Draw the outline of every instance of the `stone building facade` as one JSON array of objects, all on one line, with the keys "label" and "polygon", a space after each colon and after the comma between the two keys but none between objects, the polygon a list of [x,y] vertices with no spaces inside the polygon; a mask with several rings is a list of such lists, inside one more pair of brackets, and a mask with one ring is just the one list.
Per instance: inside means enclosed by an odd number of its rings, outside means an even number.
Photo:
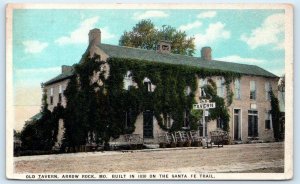
[{"label": "stone building facade", "polygon": [[[233,141],[243,143],[253,139],[257,139],[263,141],[274,141],[271,116],[269,112],[271,110],[269,92],[271,89],[277,97],[277,89],[278,77],[271,73],[259,67],[252,65],[248,65],[212,60],[212,55],[211,48],[207,47],[203,48],[201,52],[201,57],[193,57],[170,54],[171,44],[165,40],[160,43],[157,51],[151,51],[127,47],[115,46],[101,43],[101,31],[98,29],[92,29],[89,34],[89,45],[86,53],[92,56],[95,54],[100,55],[102,60],[106,61],[109,57],[130,58],[161,62],[171,64],[182,64],[179,60],[184,60],[183,65],[189,65],[197,67],[210,68],[227,71],[236,72],[242,74],[241,78],[235,80],[229,85],[234,93],[232,104],[228,108],[230,115],[229,130],[229,134]],[[66,88],[70,78],[73,74],[73,70],[71,66],[62,66],[62,73],[54,78],[44,83],[44,87],[47,93],[49,108],[52,111],[55,106],[60,103],[65,107],[67,103],[62,93]],[[157,121],[153,115],[151,129],[153,135],[150,139],[145,135],[145,131],[144,120],[144,116],[149,116],[149,113],[145,112],[137,117],[134,134],[139,134],[144,137],[144,141],[157,142],[158,135],[164,132],[159,126]],[[211,78],[216,83],[218,90],[218,95],[222,97],[226,98],[226,89],[222,77],[216,76]],[[207,122],[207,133],[220,127],[220,120]],[[207,82],[207,79],[198,79],[198,87],[195,98],[198,103],[201,95],[201,86]],[[59,124],[59,132],[58,143],[63,136],[63,121],[61,120]],[[107,72],[106,77],[113,74],[109,74],[109,65],[105,65],[105,69]],[[124,86],[128,85],[126,81],[124,78]],[[173,122],[170,118],[170,124]]]}]

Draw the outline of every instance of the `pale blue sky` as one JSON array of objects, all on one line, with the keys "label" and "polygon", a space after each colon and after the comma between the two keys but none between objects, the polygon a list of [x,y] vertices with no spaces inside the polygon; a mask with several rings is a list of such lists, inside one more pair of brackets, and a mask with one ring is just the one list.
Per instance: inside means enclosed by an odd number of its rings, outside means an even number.
[{"label": "pale blue sky", "polygon": [[[129,10],[52,10],[25,9],[21,10],[14,10],[13,15],[13,79],[15,88],[22,86],[35,87],[39,87],[41,82],[45,82],[60,73],[60,65],[71,65],[79,61],[87,46],[88,34],[89,29],[96,28],[100,28],[102,32],[102,42],[110,44],[117,45],[120,37],[125,30],[129,31],[141,18],[151,19],[155,25],[160,28],[163,25],[169,25],[181,30],[185,30],[188,36],[194,36],[197,50],[194,56],[200,56],[199,50],[203,46],[211,46],[213,50],[213,58],[227,61],[258,65],[272,72],[277,75],[282,75],[284,71],[284,10],[201,10],[197,9],[193,10],[156,10],[158,9],[137,10],[133,9]],[[15,105],[22,102],[15,101]]]}]

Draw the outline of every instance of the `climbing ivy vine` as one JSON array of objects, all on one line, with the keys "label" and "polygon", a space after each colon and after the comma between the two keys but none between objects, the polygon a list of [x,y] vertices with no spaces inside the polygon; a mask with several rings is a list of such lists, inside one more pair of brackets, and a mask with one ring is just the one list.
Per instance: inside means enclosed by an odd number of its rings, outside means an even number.
[{"label": "climbing ivy vine", "polygon": [[270,97],[271,112],[273,127],[274,137],[277,142],[280,138],[280,123],[281,113],[280,111],[278,97],[277,99],[272,90],[271,89],[269,93]]},{"label": "climbing ivy vine", "polygon": [[[196,103],[195,98],[198,86],[197,82],[197,78],[210,78],[214,76],[220,76],[224,77],[227,90],[227,105],[223,98],[217,96],[216,86],[212,80],[204,87],[205,92],[211,96],[211,101],[216,102],[216,109],[210,109],[209,120],[222,119],[224,124],[223,128],[228,131],[229,114],[227,108],[232,102],[232,93],[229,85],[233,79],[240,77],[238,73],[192,67],[183,65],[177,65],[146,61],[123,58],[109,58],[106,62],[102,61],[99,55],[95,55],[91,58],[85,56],[84,62],[75,65],[75,74],[71,79],[64,94],[67,100],[64,118],[66,130],[65,136],[65,140],[71,147],[81,145],[89,141],[90,137],[97,142],[108,143],[111,137],[115,138],[122,134],[135,132],[135,122],[139,114],[147,110],[152,111],[160,126],[163,130],[174,131],[182,129],[184,118],[184,113],[188,111],[190,118],[190,129],[197,129],[197,124],[199,119],[192,109],[192,105]],[[124,77],[129,70],[135,85],[128,88],[130,89],[124,89]],[[155,85],[155,90],[149,92],[147,87],[143,82],[146,77]],[[164,125],[163,120],[166,116],[170,116],[173,120],[172,127],[169,129]],[[109,64],[109,76],[105,77],[105,71],[102,66]],[[99,80],[92,80],[94,75]],[[189,87],[189,93],[185,90]],[[125,119],[129,114],[130,118]]]}]

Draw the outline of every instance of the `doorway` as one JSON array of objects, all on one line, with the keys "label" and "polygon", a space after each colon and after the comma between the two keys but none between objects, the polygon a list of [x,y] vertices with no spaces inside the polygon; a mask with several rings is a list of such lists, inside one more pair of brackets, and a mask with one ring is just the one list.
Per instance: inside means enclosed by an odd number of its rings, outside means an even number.
[{"label": "doorway", "polygon": [[239,109],[234,109],[234,140],[241,140],[241,110]]},{"label": "doorway", "polygon": [[145,111],[143,114],[143,138],[153,138],[153,112],[151,111]]}]

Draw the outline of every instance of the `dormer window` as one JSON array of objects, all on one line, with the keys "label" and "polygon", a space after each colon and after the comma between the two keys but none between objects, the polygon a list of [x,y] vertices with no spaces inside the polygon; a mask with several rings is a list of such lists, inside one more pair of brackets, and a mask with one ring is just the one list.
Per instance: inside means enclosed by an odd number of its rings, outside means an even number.
[{"label": "dormer window", "polygon": [[158,45],[157,46],[157,51],[160,53],[171,53],[171,42],[167,41],[160,41]]}]

